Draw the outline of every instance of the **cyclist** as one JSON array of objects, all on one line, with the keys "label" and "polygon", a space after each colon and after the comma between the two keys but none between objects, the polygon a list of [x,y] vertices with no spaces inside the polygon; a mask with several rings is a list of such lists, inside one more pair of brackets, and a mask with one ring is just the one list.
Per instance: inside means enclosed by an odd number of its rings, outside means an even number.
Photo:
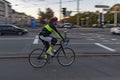
[{"label": "cyclist", "polygon": [[54,55],[52,52],[53,46],[57,43],[57,39],[55,37],[51,36],[50,35],[53,31],[60,40],[64,40],[64,39],[61,34],[60,34],[56,28],[57,23],[58,19],[57,17],[52,17],[51,19],[50,17],[50,22],[43,27],[45,28],[43,28],[41,32],[40,30],[39,37],[41,41],[42,41],[46,48],[46,53],[52,56]]}]

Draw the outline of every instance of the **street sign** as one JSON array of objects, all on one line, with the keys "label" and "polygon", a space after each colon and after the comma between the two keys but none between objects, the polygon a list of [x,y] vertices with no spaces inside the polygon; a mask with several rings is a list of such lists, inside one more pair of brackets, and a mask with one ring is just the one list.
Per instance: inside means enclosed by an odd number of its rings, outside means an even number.
[{"label": "street sign", "polygon": [[105,5],[95,5],[96,8],[109,8],[109,6]]},{"label": "street sign", "polygon": [[103,11],[109,11],[111,9],[108,9],[104,8]]}]

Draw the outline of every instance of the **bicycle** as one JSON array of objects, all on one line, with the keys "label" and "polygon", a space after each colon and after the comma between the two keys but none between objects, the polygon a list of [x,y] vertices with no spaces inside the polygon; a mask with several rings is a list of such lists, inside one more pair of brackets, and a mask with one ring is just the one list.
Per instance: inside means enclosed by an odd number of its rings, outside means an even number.
[{"label": "bicycle", "polygon": [[[55,53],[54,51],[54,56],[52,57],[53,59],[56,55],[58,63],[63,66],[69,66],[73,64],[75,60],[75,54],[74,50],[67,46],[69,41],[70,40],[66,40],[66,44],[64,46],[63,43],[64,45],[63,41],[60,41],[60,43],[55,45],[55,46],[59,46],[56,51]],[[44,67],[48,62],[49,64],[49,59],[47,59],[44,57],[46,53],[46,49],[44,45],[44,48],[42,48],[34,49],[29,55],[28,60],[29,58],[29,63],[30,63],[32,67],[39,68]]]}]

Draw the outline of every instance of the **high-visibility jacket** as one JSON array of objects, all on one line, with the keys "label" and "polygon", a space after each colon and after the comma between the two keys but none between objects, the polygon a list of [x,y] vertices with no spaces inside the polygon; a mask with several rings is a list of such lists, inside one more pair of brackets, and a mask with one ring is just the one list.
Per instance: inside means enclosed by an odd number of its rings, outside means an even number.
[{"label": "high-visibility jacket", "polygon": [[53,23],[48,23],[50,24],[46,24],[42,30],[39,34],[39,35],[43,35],[45,37],[51,36],[50,35],[53,31],[60,40],[64,40],[64,39],[60,33],[58,31]]}]

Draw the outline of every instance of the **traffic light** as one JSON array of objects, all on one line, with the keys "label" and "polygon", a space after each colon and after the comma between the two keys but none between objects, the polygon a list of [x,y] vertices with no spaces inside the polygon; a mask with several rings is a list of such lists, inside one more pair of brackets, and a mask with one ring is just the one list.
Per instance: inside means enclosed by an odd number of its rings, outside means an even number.
[{"label": "traffic light", "polygon": [[66,15],[66,8],[62,8],[62,12],[65,17]]}]

